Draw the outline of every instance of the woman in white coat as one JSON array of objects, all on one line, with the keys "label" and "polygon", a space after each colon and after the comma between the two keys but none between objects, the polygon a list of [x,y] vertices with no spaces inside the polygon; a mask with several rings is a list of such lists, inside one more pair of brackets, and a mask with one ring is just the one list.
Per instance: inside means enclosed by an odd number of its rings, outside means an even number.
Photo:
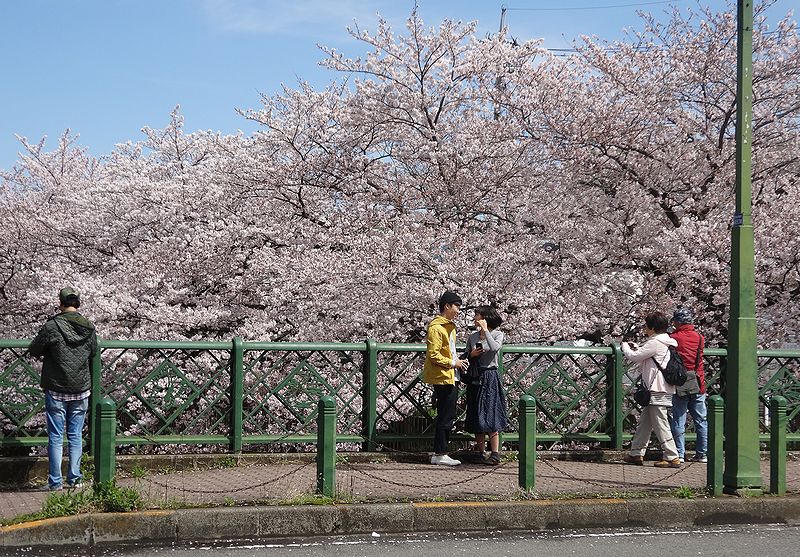
[{"label": "woman in white coat", "polygon": [[662,312],[654,312],[645,317],[645,332],[649,338],[642,347],[637,347],[634,343],[623,342],[621,346],[622,352],[629,361],[639,364],[639,371],[643,385],[650,390],[650,403],[642,409],[639,422],[631,444],[631,449],[624,459],[627,464],[643,465],[645,452],[653,431],[662,446],[663,454],[662,460],[653,465],[662,468],[680,468],[681,464],[668,419],[668,410],[672,404],[672,397],[676,390],[674,386],[667,383],[656,362],[664,369],[670,356],[669,346],[677,347],[677,342],[667,334],[669,319]]}]

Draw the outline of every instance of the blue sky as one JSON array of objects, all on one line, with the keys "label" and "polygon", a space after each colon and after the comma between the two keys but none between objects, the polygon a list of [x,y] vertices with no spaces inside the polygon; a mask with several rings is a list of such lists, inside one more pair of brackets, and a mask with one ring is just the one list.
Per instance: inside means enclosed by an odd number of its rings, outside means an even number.
[{"label": "blue sky", "polygon": [[[168,123],[171,110],[180,104],[187,131],[206,129],[224,133],[251,132],[255,127],[235,112],[235,108],[258,108],[260,93],[271,95],[285,83],[293,87],[301,78],[320,88],[337,76],[317,66],[322,57],[317,44],[336,47],[349,53],[362,53],[344,29],[355,20],[363,28],[374,29],[377,12],[399,29],[414,7],[414,0],[71,0],[0,0],[0,62],[3,76],[0,86],[0,169],[10,169],[22,148],[15,133],[35,143],[47,135],[47,146],[54,149],[58,138],[68,127],[95,157],[111,152],[116,143],[141,140],[141,127],[162,128]],[[670,3],[641,0],[418,0],[420,14],[429,26],[447,18],[465,21],[478,20],[481,34],[498,31],[502,5],[509,8],[506,19],[511,34],[521,40],[543,38],[546,48],[569,48],[576,37],[590,33],[611,40],[623,37],[623,29],[640,26],[637,9],[663,15],[672,4],[683,9],[697,6],[697,0],[675,0]],[[771,20],[799,7],[800,0],[779,0],[771,9]],[[700,0],[713,8],[726,9],[726,0]]]}]

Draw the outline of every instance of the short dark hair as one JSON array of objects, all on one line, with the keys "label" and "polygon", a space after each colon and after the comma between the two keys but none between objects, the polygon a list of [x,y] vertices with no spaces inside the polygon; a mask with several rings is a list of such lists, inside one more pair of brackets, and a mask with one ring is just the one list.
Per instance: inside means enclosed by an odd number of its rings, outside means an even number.
[{"label": "short dark hair", "polygon": [[486,320],[487,324],[490,329],[495,329],[499,327],[503,320],[496,308],[488,305],[480,305],[475,308],[474,312],[481,315]]},{"label": "short dark hair", "polygon": [[438,302],[439,308],[440,313],[444,311],[446,305],[453,304],[460,307],[463,302],[459,295],[454,292],[450,291],[445,291],[440,297]]},{"label": "short dark hair", "polygon": [[657,311],[649,314],[645,317],[646,326],[657,333],[665,333],[669,326],[669,319],[664,313]]},{"label": "short dark hair", "polygon": [[67,296],[60,300],[61,304],[65,307],[72,307],[76,308],[76,309],[80,307],[80,297],[73,295],[69,295],[71,296]]}]

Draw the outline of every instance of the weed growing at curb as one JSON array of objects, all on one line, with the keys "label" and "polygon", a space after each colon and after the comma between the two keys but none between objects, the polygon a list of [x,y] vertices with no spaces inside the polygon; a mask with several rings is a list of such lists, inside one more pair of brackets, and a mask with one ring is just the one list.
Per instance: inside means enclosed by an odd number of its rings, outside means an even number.
[{"label": "weed growing at curb", "polygon": [[140,480],[144,478],[148,475],[148,470],[142,466],[136,463],[131,469],[131,476],[135,479]]},{"label": "weed growing at curb", "polygon": [[95,469],[93,457],[89,454],[83,453],[81,457],[80,467],[81,473],[84,478],[93,478]]},{"label": "weed growing at curb", "polygon": [[43,504],[42,510],[36,513],[17,516],[9,520],[0,522],[3,526],[36,520],[69,516],[82,513],[101,512],[127,512],[140,510],[144,507],[142,497],[134,488],[120,487],[112,480],[89,488],[56,492],[50,494]]},{"label": "weed growing at curb", "polygon": [[686,486],[682,486],[674,490],[674,496],[678,498],[691,499],[695,497],[695,491],[690,487]]},{"label": "weed growing at curb", "polygon": [[96,484],[92,492],[93,503],[97,504],[103,512],[128,512],[141,509],[143,506],[143,500],[141,495],[136,489],[127,487],[118,487],[113,479],[112,481]]},{"label": "weed growing at curb", "polygon": [[215,462],[213,468],[220,469],[228,469],[237,467],[238,463],[236,459],[232,456],[228,456],[221,459]]}]

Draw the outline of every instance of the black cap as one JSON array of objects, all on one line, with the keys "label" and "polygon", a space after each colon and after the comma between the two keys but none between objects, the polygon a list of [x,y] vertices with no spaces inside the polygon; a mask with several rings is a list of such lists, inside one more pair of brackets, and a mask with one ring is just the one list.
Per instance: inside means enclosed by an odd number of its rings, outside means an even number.
[{"label": "black cap", "polygon": [[462,305],[462,299],[455,293],[451,291],[446,291],[439,297],[439,304],[441,309],[447,304],[451,304]]}]

